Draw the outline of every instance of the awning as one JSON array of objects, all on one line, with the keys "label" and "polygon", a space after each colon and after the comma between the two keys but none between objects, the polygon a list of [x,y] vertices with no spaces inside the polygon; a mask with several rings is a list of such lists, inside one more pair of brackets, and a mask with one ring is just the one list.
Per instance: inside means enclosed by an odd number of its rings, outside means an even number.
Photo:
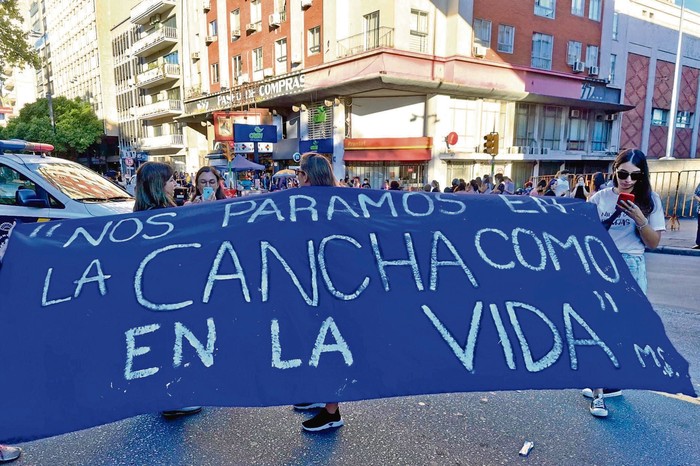
[{"label": "awning", "polygon": [[375,162],[379,161],[394,162],[426,162],[431,160],[431,153],[430,149],[370,149],[366,150],[359,150],[345,151],[344,157],[344,161],[348,162],[359,161]]}]

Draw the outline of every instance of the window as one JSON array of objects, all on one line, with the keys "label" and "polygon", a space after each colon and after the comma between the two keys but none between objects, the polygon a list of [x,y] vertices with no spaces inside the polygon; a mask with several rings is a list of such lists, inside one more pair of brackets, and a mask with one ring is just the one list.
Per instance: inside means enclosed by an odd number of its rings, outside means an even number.
[{"label": "window", "polygon": [[218,83],[220,78],[219,73],[219,67],[218,63],[215,63],[211,65],[211,83],[213,84]]},{"label": "window", "polygon": [[482,46],[490,49],[491,31],[491,21],[475,18],[473,22],[473,26],[474,44]]},{"label": "window", "polygon": [[589,19],[596,21],[600,21],[601,9],[601,0],[590,0],[589,5]]},{"label": "window", "polygon": [[542,110],[542,115],[540,120],[541,142],[541,147],[556,150],[558,150],[560,146],[561,131],[562,111],[562,107],[550,106],[545,106]]},{"label": "window", "polygon": [[569,41],[567,49],[567,64],[572,65],[576,62],[581,61],[581,56],[582,46],[581,42],[575,41]]},{"label": "window", "polygon": [[688,111],[678,111],[676,118],[676,128],[692,128],[693,122],[693,113]]},{"label": "window", "polygon": [[261,71],[263,68],[263,49],[264,48],[260,47],[253,50],[253,71]]},{"label": "window", "polygon": [[610,59],[610,67],[609,82],[614,83],[615,81],[616,58],[616,54],[611,54]]},{"label": "window", "polygon": [[613,16],[612,29],[612,39],[614,40],[618,40],[618,25],[619,17],[617,12],[614,12]]},{"label": "window", "polygon": [[238,31],[239,36],[240,34],[241,27],[240,20],[240,9],[236,9],[230,12],[230,25],[232,33],[232,39],[234,36],[233,31]]},{"label": "window", "polygon": [[262,22],[261,1],[259,0],[251,0],[250,7],[251,11],[250,14],[251,22],[256,24]]},{"label": "window", "polygon": [[584,16],[585,12],[585,0],[572,0],[571,13],[572,15],[579,16]]},{"label": "window", "polygon": [[411,9],[410,41],[409,46],[410,50],[416,52],[423,53],[427,53],[428,25],[428,13],[424,11],[413,9]]},{"label": "window", "polygon": [[586,149],[585,145],[588,138],[588,129],[589,111],[585,109],[571,109],[569,116],[569,129],[567,141],[567,150],[575,150],[582,151]]},{"label": "window", "polygon": [[370,50],[379,47],[379,11],[375,11],[369,14],[364,15],[365,35],[365,50]]},{"label": "window", "polygon": [[586,67],[598,67],[598,56],[599,50],[598,46],[589,45],[587,46],[586,61]]},{"label": "window", "polygon": [[15,194],[18,189],[31,189],[37,192],[37,186],[25,176],[8,166],[0,165],[0,185],[3,187],[0,190],[0,205],[16,205],[16,198]]},{"label": "window", "polygon": [[275,42],[275,55],[277,62],[282,62],[286,63],[287,59],[287,39],[283,38]]},{"label": "window", "polygon": [[669,110],[657,108],[652,108],[652,118],[651,125],[656,126],[668,126],[668,118]]},{"label": "window", "polygon": [[281,21],[286,21],[286,4],[287,0],[275,0],[275,7],[274,11],[278,13],[279,13]]},{"label": "window", "polygon": [[320,30],[320,26],[315,27],[308,30],[307,40],[308,50],[308,55],[316,54],[320,52],[320,45],[321,41]]},{"label": "window", "polygon": [[530,104],[516,103],[515,116],[515,124],[514,145],[522,147],[534,147],[538,144],[534,138],[534,130],[536,118],[536,105]]},{"label": "window", "polygon": [[607,120],[603,118],[596,118],[593,127],[593,134],[591,142],[591,151],[599,152],[608,150],[610,146],[610,137],[612,125],[612,121]]},{"label": "window", "polygon": [[233,76],[234,78],[238,78],[242,73],[242,59],[241,55],[237,55],[233,57],[232,58],[232,70]]},{"label": "window", "polygon": [[506,25],[499,25],[498,34],[498,40],[497,51],[505,53],[513,53],[514,47],[514,43],[515,27]]},{"label": "window", "polygon": [[533,33],[532,45],[531,66],[534,68],[550,70],[551,68],[553,41],[553,36],[540,33]]},{"label": "window", "polygon": [[164,62],[168,64],[179,64],[179,62],[178,51],[175,51],[168,54],[163,57]]},{"label": "window", "polygon": [[534,13],[536,15],[554,19],[555,13],[556,0],[535,0],[535,4]]},{"label": "window", "polygon": [[218,34],[218,29],[217,22],[218,21],[214,20],[210,22],[209,23],[209,28],[208,26],[209,36],[217,36]]}]

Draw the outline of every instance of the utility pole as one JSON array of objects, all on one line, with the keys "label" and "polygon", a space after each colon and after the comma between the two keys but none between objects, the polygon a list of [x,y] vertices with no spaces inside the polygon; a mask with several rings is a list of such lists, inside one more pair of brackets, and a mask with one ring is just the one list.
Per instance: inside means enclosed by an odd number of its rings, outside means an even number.
[{"label": "utility pole", "polygon": [[665,156],[660,159],[666,160],[673,159],[673,150],[675,135],[677,114],[679,83],[680,72],[682,67],[682,46],[684,10],[685,0],[682,0],[681,6],[678,39],[675,66],[672,91],[671,102],[668,119],[669,123],[666,152]]}]

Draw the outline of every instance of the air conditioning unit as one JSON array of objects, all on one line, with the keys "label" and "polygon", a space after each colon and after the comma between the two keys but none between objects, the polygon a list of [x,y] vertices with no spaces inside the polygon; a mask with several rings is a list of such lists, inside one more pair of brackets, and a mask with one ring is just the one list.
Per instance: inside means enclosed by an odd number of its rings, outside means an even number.
[{"label": "air conditioning unit", "polygon": [[161,22],[161,16],[160,14],[156,14],[152,16],[151,16],[149,20],[150,25],[154,25],[160,22]]},{"label": "air conditioning unit", "polygon": [[579,61],[575,61],[573,65],[572,66],[573,71],[577,73],[583,72],[584,70],[585,65],[583,62]]},{"label": "air conditioning unit", "polygon": [[198,52],[192,52],[191,55],[192,60],[196,60],[195,61],[200,59],[200,53]]},{"label": "air conditioning unit", "polygon": [[249,81],[249,75],[246,73],[242,74],[237,77],[237,82],[239,85],[250,82]]},{"label": "air conditioning unit", "polygon": [[291,63],[294,64],[300,64],[302,61],[302,57],[301,53],[297,52],[295,52],[291,54]]},{"label": "air conditioning unit", "polygon": [[231,32],[231,39],[234,40],[240,38],[241,33],[240,29],[232,29]]},{"label": "air conditioning unit", "polygon": [[208,45],[209,44],[217,40],[217,36],[215,35],[211,36],[207,36],[205,37],[205,41]]},{"label": "air conditioning unit", "polygon": [[134,78],[128,78],[127,81],[127,85],[132,86],[135,84]]},{"label": "air conditioning unit", "polygon": [[311,0],[301,0],[301,7],[304,8],[308,8],[312,6],[313,1]]},{"label": "air conditioning unit", "polygon": [[580,114],[580,110],[576,109],[571,109],[570,112],[570,118],[580,118],[581,112]]},{"label": "air conditioning unit", "polygon": [[211,7],[211,1],[209,0],[203,0],[203,8],[204,12],[206,12],[210,11]]},{"label": "air conditioning unit", "polygon": [[614,121],[617,119],[618,115],[619,114],[606,114],[605,116],[605,120],[608,121]]},{"label": "air conditioning unit", "polygon": [[265,68],[263,71],[263,76],[267,78],[267,77],[271,77],[275,75],[274,74],[273,68]]},{"label": "air conditioning unit", "polygon": [[595,66],[591,66],[590,68],[589,66],[589,74],[595,76],[597,76],[599,73],[599,67]]},{"label": "air conditioning unit", "polygon": [[257,23],[248,23],[246,26],[246,31],[253,31],[253,32],[257,31]]},{"label": "air conditioning unit", "polygon": [[482,58],[486,56],[487,49],[485,47],[477,45],[478,46],[474,46],[473,51],[473,55],[478,58]]},{"label": "air conditioning unit", "polygon": [[280,13],[273,13],[269,15],[269,23],[270,27],[279,27],[281,23],[281,17]]}]

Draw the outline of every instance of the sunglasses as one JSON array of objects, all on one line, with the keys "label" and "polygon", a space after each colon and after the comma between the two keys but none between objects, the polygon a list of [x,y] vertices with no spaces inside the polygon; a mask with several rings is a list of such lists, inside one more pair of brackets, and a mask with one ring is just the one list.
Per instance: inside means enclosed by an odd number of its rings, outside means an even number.
[{"label": "sunglasses", "polygon": [[634,172],[630,173],[624,170],[618,170],[616,173],[618,179],[622,180],[626,180],[629,176],[630,177],[632,181],[638,181],[644,178],[644,172]]}]

